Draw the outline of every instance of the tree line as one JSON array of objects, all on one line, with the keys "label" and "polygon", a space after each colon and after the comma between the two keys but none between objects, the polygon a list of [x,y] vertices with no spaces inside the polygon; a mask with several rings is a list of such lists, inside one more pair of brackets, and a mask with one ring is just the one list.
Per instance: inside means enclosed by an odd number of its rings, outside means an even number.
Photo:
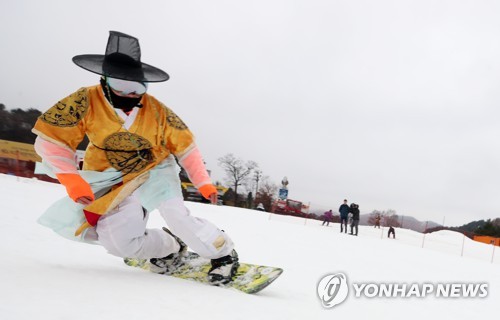
[{"label": "tree line", "polygon": [[[7,110],[4,104],[0,103],[0,139],[5,140],[23,143],[34,144],[36,137],[36,135],[31,131],[38,117],[42,115],[42,112],[36,109],[32,108],[24,110],[20,108],[9,110]],[[86,136],[76,149],[80,150],[85,150],[89,142]]]},{"label": "tree line", "polygon": [[0,139],[24,143],[28,143],[33,144],[36,137],[31,131],[38,117],[42,114],[39,110],[32,108],[26,110],[20,109],[7,110],[4,104],[0,103]]},{"label": "tree line", "polygon": [[442,230],[450,230],[460,232],[472,239],[474,235],[488,236],[493,237],[500,238],[500,217],[495,219],[481,220],[474,221],[464,225],[457,227],[438,227],[427,230],[431,232]]}]

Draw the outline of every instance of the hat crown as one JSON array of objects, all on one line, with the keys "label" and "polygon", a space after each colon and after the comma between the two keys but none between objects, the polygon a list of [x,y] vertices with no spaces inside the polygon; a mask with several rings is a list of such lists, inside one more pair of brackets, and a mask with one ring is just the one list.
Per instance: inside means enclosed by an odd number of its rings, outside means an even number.
[{"label": "hat crown", "polygon": [[145,63],[141,62],[141,51],[138,38],[116,31],[110,31],[105,53],[104,55],[92,54],[77,55],[73,57],[73,62],[80,67],[86,70],[102,75],[114,78],[131,81],[152,82],[159,82],[169,80],[169,75],[161,69],[152,66]]},{"label": "hat crown", "polygon": [[121,56],[126,56],[132,58],[135,62],[140,63],[141,59],[141,52],[139,43],[138,39],[129,35],[120,32],[114,31],[110,31],[108,42],[106,48],[105,56],[117,55],[118,54]]}]

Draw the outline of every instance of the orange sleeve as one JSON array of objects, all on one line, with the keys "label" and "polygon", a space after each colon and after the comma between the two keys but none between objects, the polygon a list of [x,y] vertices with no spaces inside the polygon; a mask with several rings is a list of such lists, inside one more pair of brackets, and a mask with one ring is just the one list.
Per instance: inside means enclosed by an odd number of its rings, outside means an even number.
[{"label": "orange sleeve", "polygon": [[214,185],[210,184],[208,184],[201,186],[199,189],[200,192],[205,199],[210,199],[210,195],[214,193],[218,194],[217,193],[217,190]]},{"label": "orange sleeve", "polygon": [[56,175],[60,183],[64,185],[70,198],[75,201],[81,197],[88,197],[94,200],[94,195],[92,190],[88,182],[83,179],[79,174],[67,173],[61,173]]}]

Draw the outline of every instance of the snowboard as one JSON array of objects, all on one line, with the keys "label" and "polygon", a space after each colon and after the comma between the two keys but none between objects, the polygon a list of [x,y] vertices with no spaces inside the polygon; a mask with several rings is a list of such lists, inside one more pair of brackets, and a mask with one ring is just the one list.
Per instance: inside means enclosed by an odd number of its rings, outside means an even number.
[{"label": "snowboard", "polygon": [[[227,284],[216,286],[235,289],[248,294],[253,294],[259,292],[268,286],[282,274],[283,269],[274,267],[264,266],[240,262],[237,270],[231,282]],[[182,258],[182,264],[172,272],[164,275],[198,282],[209,285],[213,285],[209,280],[207,274],[211,266],[210,260],[202,258],[197,254],[193,252],[188,252],[186,256]],[[124,258],[124,262],[129,266],[135,267],[150,271],[150,261],[146,259]]]}]

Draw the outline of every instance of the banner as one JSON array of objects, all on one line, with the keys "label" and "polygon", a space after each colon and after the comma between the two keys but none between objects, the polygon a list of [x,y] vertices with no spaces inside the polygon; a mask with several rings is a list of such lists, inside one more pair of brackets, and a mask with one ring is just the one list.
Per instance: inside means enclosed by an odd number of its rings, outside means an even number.
[{"label": "banner", "polygon": [[34,162],[41,161],[41,159],[36,153],[32,144],[23,143],[15,142],[4,140],[0,140],[0,158],[5,158],[14,159],[22,161],[30,161]]},{"label": "banner", "polygon": [[288,195],[288,189],[282,189],[284,188],[280,189],[279,190],[279,198],[283,200],[287,199]]}]

